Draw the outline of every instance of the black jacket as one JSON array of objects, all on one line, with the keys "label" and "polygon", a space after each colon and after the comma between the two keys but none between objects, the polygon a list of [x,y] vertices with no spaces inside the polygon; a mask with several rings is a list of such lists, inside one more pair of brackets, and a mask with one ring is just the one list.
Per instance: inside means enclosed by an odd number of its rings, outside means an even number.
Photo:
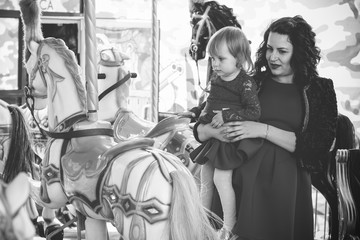
[{"label": "black jacket", "polygon": [[337,103],[336,96],[332,80],[318,77],[312,80],[303,90],[303,101],[305,108],[305,117],[303,123],[303,127],[301,131],[296,133],[296,146],[294,154],[297,156],[299,166],[304,168],[311,172],[324,171],[323,167],[330,158],[330,154],[329,151],[335,137],[338,112],[337,109]]}]

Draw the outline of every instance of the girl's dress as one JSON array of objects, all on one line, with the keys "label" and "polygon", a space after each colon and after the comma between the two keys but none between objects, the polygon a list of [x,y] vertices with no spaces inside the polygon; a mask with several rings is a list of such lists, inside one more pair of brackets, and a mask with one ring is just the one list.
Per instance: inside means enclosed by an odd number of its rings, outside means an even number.
[{"label": "girl's dress", "polygon": [[[260,104],[257,95],[257,86],[253,78],[248,75],[242,70],[235,79],[231,81],[225,81],[215,75],[211,80],[210,92],[204,109],[201,114],[198,121],[203,124],[210,123],[215,115],[214,110],[222,110],[224,122],[234,121],[251,120],[255,121],[259,120],[260,114]],[[194,162],[201,164],[210,161],[214,168],[225,170],[235,169],[240,166],[245,161],[253,155],[262,144],[263,140],[259,139],[246,139],[233,143],[227,143],[211,138],[190,153],[190,156]]]},{"label": "girl's dress", "polygon": [[[297,167],[296,159],[292,153],[270,142],[265,140],[262,147],[246,162],[239,168],[234,170],[233,185],[236,193],[238,214],[237,215],[237,222],[232,232],[236,234],[243,240],[313,240],[313,220],[312,211],[311,182],[309,173]],[[295,84],[283,84],[267,78],[262,84],[259,96],[262,112],[260,121],[285,130],[297,132],[301,127],[304,116],[304,112],[301,94]]]}]

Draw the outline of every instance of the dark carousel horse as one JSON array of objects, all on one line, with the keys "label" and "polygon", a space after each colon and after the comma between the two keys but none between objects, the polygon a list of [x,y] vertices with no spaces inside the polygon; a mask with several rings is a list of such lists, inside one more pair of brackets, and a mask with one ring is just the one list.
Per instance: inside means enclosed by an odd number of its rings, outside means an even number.
[{"label": "dark carousel horse", "polygon": [[[191,57],[196,63],[198,69],[198,61],[205,58],[206,54],[206,47],[211,36],[218,30],[224,27],[228,26],[232,26],[242,28],[236,17],[233,13],[233,9],[228,7],[225,5],[221,5],[216,1],[210,1],[206,2],[190,2],[190,15],[191,19],[190,23],[192,28],[192,34],[191,43],[189,49],[189,53]],[[212,73],[211,63],[211,59],[209,58],[207,68],[207,83],[209,78]],[[198,70],[198,85],[202,88],[204,92],[199,100],[200,105],[203,102],[205,94],[207,90],[201,87],[200,79]]]},{"label": "dark carousel horse", "polygon": [[331,156],[328,162],[323,162],[322,166],[323,171],[314,172],[311,174],[312,180],[312,185],[324,196],[328,203],[330,208],[329,230],[328,234],[330,240],[341,239],[359,239],[360,233],[360,223],[359,219],[360,207],[360,173],[359,150],[355,150],[355,136],[354,127],[349,118],[339,113],[334,147],[331,152]]},{"label": "dark carousel horse", "polygon": [[232,8],[222,5],[215,1],[208,1],[210,2],[198,3],[194,3],[190,8],[191,15],[192,37],[189,52],[193,60],[197,61],[205,58],[206,52],[206,47],[209,40],[212,35],[218,30],[226,26],[233,26],[241,28],[241,26],[233,12]]},{"label": "dark carousel horse", "polygon": [[[196,2],[190,1],[190,23],[192,30],[191,39],[191,43],[189,49],[189,53],[192,59],[195,61],[198,73],[198,84],[203,91],[199,99],[199,105],[197,110],[193,109],[196,115],[200,114],[201,109],[204,107],[203,103],[208,91],[207,87],[203,88],[200,82],[199,70],[198,61],[205,58],[206,54],[206,47],[209,41],[211,36],[218,30],[224,27],[228,26],[232,26],[237,27],[241,29],[241,25],[237,20],[235,15],[233,13],[233,9],[226,6],[222,5],[215,1],[203,2]],[[211,63],[211,59],[208,57],[206,84],[207,85],[209,79],[212,73]],[[196,118],[199,116],[195,116],[195,120]],[[192,121],[194,120],[192,117]]]}]

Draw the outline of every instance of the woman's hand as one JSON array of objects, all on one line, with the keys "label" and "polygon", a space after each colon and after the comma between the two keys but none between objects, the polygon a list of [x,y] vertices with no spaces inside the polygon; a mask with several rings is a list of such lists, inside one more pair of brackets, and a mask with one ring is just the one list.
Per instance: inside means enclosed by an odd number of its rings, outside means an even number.
[{"label": "woman's hand", "polygon": [[287,150],[287,151],[294,152],[296,145],[296,136],[294,132],[284,130],[264,123],[251,121],[236,121],[234,122],[229,122],[224,124],[222,128],[226,128],[224,139],[225,138],[231,139],[231,142],[235,142],[243,139],[250,138],[262,138],[267,140]]},{"label": "woman's hand", "polygon": [[214,128],[209,124],[200,124],[197,128],[198,137],[201,141],[205,141],[211,138],[215,138],[221,141],[225,142],[229,142],[230,141],[227,137],[226,139],[226,128],[223,126],[218,128]]},{"label": "woman's hand", "polygon": [[235,142],[243,139],[250,138],[266,138],[267,129],[267,125],[263,123],[251,121],[233,121],[235,122],[230,122],[223,124],[226,129],[226,138],[231,139],[231,142]]}]

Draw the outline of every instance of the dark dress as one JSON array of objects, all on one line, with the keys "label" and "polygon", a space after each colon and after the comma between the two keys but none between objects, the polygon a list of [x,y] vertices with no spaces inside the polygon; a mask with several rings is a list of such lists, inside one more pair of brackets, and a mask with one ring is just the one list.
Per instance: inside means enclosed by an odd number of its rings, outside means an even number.
[{"label": "dark dress", "polygon": [[[253,78],[245,73],[245,71],[241,71],[233,81],[225,81],[215,74],[212,77],[210,91],[206,104],[199,118],[198,122],[205,124],[211,123],[212,119],[215,115],[214,110],[221,110],[224,122],[248,120],[258,121],[260,116],[260,105],[257,93],[257,85]],[[241,166],[242,162],[246,160],[252,156],[262,144],[262,139],[245,139],[241,141],[230,143],[222,142],[215,138],[211,138],[203,143],[196,149],[190,153],[191,160],[199,164],[203,164],[209,161],[215,168],[225,170],[234,169]]]},{"label": "dark dress", "polygon": [[[237,207],[238,211],[236,224],[233,229],[233,233],[239,236],[239,239],[254,240],[306,240],[313,239],[313,223],[311,189],[311,184],[310,175],[304,170],[298,168],[293,154],[282,148],[270,142],[265,140],[262,146],[249,161],[244,162],[242,166],[234,170],[233,183],[237,199]],[[294,84],[282,84],[270,79],[263,82],[259,96],[262,112],[260,121],[288,131],[297,131],[301,126],[304,115],[301,93]]]}]

